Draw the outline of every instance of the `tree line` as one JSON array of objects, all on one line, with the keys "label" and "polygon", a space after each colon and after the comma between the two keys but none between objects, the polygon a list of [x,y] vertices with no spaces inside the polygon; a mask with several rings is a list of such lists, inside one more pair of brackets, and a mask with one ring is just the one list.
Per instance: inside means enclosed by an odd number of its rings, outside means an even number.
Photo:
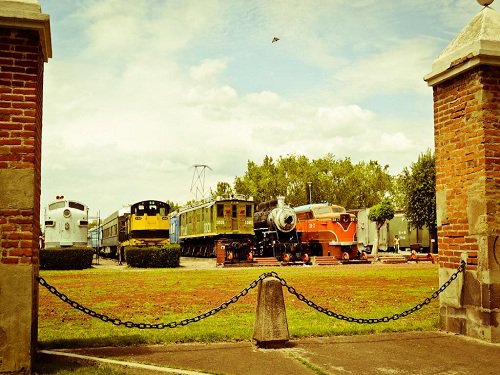
[{"label": "tree line", "polygon": [[248,161],[247,170],[242,177],[236,177],[231,188],[234,192],[253,196],[256,203],[272,199],[279,195],[285,196],[288,203],[292,206],[297,206],[309,203],[326,202],[333,203],[350,208],[358,208],[369,207],[379,202],[385,194],[392,191],[392,178],[388,172],[388,166],[382,166],[376,161],[353,163],[350,158],[336,159],[331,153],[323,157],[315,160],[310,160],[306,157],[292,155],[281,157],[275,161],[267,155],[261,165]]}]

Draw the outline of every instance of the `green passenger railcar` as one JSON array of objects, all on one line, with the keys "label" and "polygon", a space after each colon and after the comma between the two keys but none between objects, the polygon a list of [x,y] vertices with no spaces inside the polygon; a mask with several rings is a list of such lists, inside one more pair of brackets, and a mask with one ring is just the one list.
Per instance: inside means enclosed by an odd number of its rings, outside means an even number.
[{"label": "green passenger railcar", "polygon": [[181,208],[178,213],[179,238],[183,256],[193,256],[212,257],[217,255],[220,259],[224,251],[224,261],[239,261],[253,257],[254,236],[253,218],[254,210],[253,198],[240,195],[230,195],[203,201],[188,207]]}]

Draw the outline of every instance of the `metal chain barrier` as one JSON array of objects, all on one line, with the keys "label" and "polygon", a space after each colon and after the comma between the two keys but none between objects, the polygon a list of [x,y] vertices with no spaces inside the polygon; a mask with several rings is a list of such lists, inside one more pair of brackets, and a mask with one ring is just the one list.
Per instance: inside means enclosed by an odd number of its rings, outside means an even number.
[{"label": "metal chain barrier", "polygon": [[244,289],[239,293],[217,307],[195,317],[184,319],[178,322],[175,321],[167,323],[150,324],[148,323],[137,323],[130,321],[125,322],[117,318],[112,318],[107,315],[98,313],[90,309],[83,306],[77,302],[72,300],[64,294],[60,293],[55,287],[51,285],[42,277],[37,277],[39,284],[43,286],[60,299],[74,308],[88,315],[99,319],[105,322],[109,322],[117,326],[123,325],[128,328],[151,329],[175,328],[181,326],[185,326],[191,323],[196,322],[214,315],[219,312],[225,309],[230,305],[237,302],[242,297],[246,295],[251,290],[258,286],[259,282],[271,276],[271,273],[263,273],[258,278],[251,282],[249,286]]},{"label": "metal chain barrier", "polygon": [[55,287],[51,285],[42,277],[37,277],[39,284],[43,286],[60,299],[74,308],[92,317],[97,318],[105,322],[109,322],[117,326],[123,325],[128,328],[151,329],[175,328],[181,326],[185,326],[191,323],[199,321],[214,315],[235,303],[242,297],[248,294],[248,292],[258,286],[260,282],[269,277],[273,277],[279,280],[282,286],[287,288],[288,292],[295,296],[298,300],[303,302],[316,310],[329,316],[337,319],[360,324],[370,324],[387,322],[405,317],[419,310],[436,298],[457,278],[460,273],[465,271],[466,262],[462,260],[460,266],[442,286],[429,297],[420,303],[409,309],[391,316],[369,319],[351,317],[336,313],[315,303],[307,298],[302,294],[298,292],[274,271],[262,274],[239,293],[217,307],[195,317],[184,319],[178,322],[174,321],[167,323],[149,324],[151,323],[137,323],[130,321],[123,321],[117,318],[113,318],[85,307],[77,302],[72,300],[64,294],[59,292]]},{"label": "metal chain barrier", "polygon": [[289,293],[293,294],[298,300],[303,302],[320,312],[334,318],[360,324],[370,324],[394,321],[407,316],[419,310],[426,305],[428,305],[432,300],[437,298],[458,276],[460,273],[465,271],[466,263],[463,259],[460,265],[456,271],[451,276],[439,289],[432,294],[430,298],[426,298],[420,303],[411,308],[400,313],[397,313],[391,316],[387,316],[379,318],[374,318],[368,319],[351,317],[336,313],[328,309],[318,305],[312,301],[306,298],[303,294],[299,293],[282,278],[275,273],[273,276],[279,280],[282,286],[286,287]]}]

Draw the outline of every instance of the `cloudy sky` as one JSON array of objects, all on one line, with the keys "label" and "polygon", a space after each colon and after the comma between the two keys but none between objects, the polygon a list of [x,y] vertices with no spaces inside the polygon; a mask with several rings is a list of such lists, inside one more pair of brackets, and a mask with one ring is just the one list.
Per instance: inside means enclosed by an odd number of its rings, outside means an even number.
[{"label": "cloudy sky", "polygon": [[[416,160],[421,152],[433,147],[433,123],[432,90],[422,79],[431,70],[432,62],[460,31],[482,8],[473,0],[232,0],[39,0],[43,12],[51,16],[53,56],[45,66],[42,168],[42,208],[59,194],[88,204],[91,215],[107,216],[124,205],[147,199],[169,200],[182,204],[195,197],[191,189],[195,163],[209,165],[204,186],[214,188],[218,181],[231,182],[246,171],[247,159],[261,164],[264,156],[306,155],[311,160],[332,153],[338,158],[350,157],[354,162],[373,160],[389,165],[391,174],[396,174]],[[276,43],[270,43],[275,36],[281,39]]]}]

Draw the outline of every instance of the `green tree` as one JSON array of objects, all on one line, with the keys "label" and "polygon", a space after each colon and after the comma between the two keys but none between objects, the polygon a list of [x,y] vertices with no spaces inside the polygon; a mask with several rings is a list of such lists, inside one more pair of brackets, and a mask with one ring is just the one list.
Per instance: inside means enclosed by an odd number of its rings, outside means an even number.
[{"label": "green tree", "polygon": [[392,191],[390,195],[394,204],[396,209],[404,209],[405,205],[405,191],[406,189],[404,181],[404,180],[401,173],[400,175],[392,177]]},{"label": "green tree", "polygon": [[378,260],[378,251],[380,234],[380,230],[383,225],[389,220],[393,218],[395,213],[394,206],[389,198],[384,198],[380,203],[375,205],[370,208],[368,215],[369,220],[375,222],[376,228],[376,234],[372,250],[372,254],[375,260]]},{"label": "green tree", "polygon": [[341,205],[347,208],[357,208],[370,207],[392,192],[392,177],[388,173],[388,166],[382,166],[375,161],[363,162],[353,164],[350,158],[337,159],[330,153],[323,157],[310,161],[306,156],[288,155],[275,161],[267,155],[261,165],[251,161],[247,161],[247,170],[243,177],[236,177],[234,183],[234,192],[253,196],[256,203],[272,199],[279,195],[285,196],[287,203],[293,206],[303,205],[309,202],[309,193],[313,203],[322,202],[327,202]]},{"label": "green tree", "polygon": [[389,174],[387,165],[383,167],[375,161],[363,162],[353,164],[349,157],[342,160],[336,160],[332,154],[327,154],[326,156],[312,162],[313,198],[316,198],[315,202],[325,201],[353,209],[373,206],[385,196],[392,191],[392,178]]},{"label": "green tree", "polygon": [[279,158],[277,165],[277,174],[280,179],[280,181],[284,186],[283,194],[286,198],[286,202],[290,205],[294,207],[306,204],[309,200],[308,182],[311,182],[314,178],[311,163],[306,156],[288,155],[289,156]]},{"label": "green tree", "polygon": [[90,220],[88,224],[88,229],[89,231],[94,228],[98,226],[98,224],[97,219],[93,220]]},{"label": "green tree", "polygon": [[311,162],[311,175],[310,180],[312,184],[311,188],[312,192],[312,203],[323,201],[341,205],[345,205],[347,203],[345,199],[346,188],[348,177],[353,167],[350,159],[336,160],[333,154],[328,154],[325,156]]},{"label": "green tree", "polygon": [[210,191],[212,197],[230,195],[230,194],[234,194],[234,191],[230,184],[226,182],[218,182],[217,185],[215,192],[214,190],[213,192],[211,188]]},{"label": "green tree", "polygon": [[405,215],[411,227],[422,229],[425,225],[429,231],[431,240],[431,252],[435,252],[434,246],[437,238],[436,197],[436,178],[435,157],[431,150],[427,150],[426,152],[421,154],[416,162],[411,164],[410,169],[406,168],[402,171],[401,178],[403,187],[403,198]]},{"label": "green tree", "polygon": [[362,176],[362,180],[358,186],[358,190],[357,201],[353,202],[352,207],[357,208],[370,207],[381,201],[385,197],[392,192],[392,178],[388,172],[389,167],[388,165],[382,166],[376,161],[370,161],[368,162],[363,162],[359,163],[353,173],[357,176]]},{"label": "green tree", "polygon": [[240,177],[236,177],[234,183],[234,189],[237,193],[246,195],[253,196],[256,203],[258,203],[264,200],[265,193],[263,191],[263,187],[259,182],[264,180],[264,172],[262,168],[252,161],[249,160],[247,163],[247,170],[244,176]]},{"label": "green tree", "polygon": [[283,171],[278,168],[272,157],[266,156],[260,166],[251,161],[247,161],[247,171],[243,177],[236,177],[234,184],[234,191],[238,193],[253,196],[256,203],[258,203],[273,199],[279,195],[286,195],[287,184],[286,183],[286,176]]},{"label": "green tree", "polygon": [[177,203],[172,202],[174,201],[166,200],[166,202],[170,207],[170,212],[172,212],[179,209],[180,207],[181,206]]}]

